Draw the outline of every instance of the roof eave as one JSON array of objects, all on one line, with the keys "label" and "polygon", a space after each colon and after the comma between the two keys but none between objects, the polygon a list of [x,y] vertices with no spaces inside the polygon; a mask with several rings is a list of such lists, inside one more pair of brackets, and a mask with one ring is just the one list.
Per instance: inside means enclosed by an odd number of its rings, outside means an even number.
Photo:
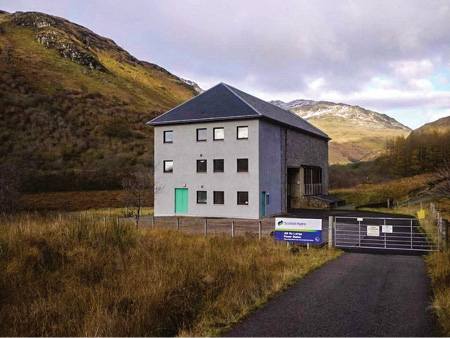
[{"label": "roof eave", "polygon": [[147,125],[156,126],[182,124],[198,123],[207,122],[222,121],[233,120],[237,120],[246,119],[244,120],[253,119],[258,119],[263,117],[259,115],[248,115],[246,116],[237,116],[225,117],[203,118],[199,119],[181,120],[167,121],[157,122],[153,122],[153,120],[146,123]]}]

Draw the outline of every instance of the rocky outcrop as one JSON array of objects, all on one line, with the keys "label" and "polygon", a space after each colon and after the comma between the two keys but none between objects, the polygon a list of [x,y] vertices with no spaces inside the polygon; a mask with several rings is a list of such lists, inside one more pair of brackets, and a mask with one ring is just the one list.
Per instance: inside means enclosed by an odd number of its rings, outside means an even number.
[{"label": "rocky outcrop", "polygon": [[193,87],[198,94],[202,93],[205,91],[195,82],[187,79],[181,78],[180,78],[184,83],[188,84],[188,85]]},{"label": "rocky outcrop", "polygon": [[100,36],[96,34],[91,30],[62,18],[38,12],[17,12],[10,15],[10,20],[12,24],[32,30],[35,34],[37,42],[46,48],[56,50],[64,58],[92,70],[96,70],[113,75],[117,75],[115,69],[108,69],[99,61],[105,58],[114,59],[123,65],[129,64],[133,67],[140,66],[148,70],[160,72],[169,77],[178,84],[184,87],[194,93],[199,93],[198,89],[158,65],[136,59],[129,53],[120,47],[111,39]]},{"label": "rocky outcrop", "polygon": [[87,35],[82,42],[70,35],[66,31],[63,26],[68,23],[66,20],[35,12],[18,12],[13,15],[12,20],[16,25],[29,28],[36,32],[36,40],[46,48],[50,49],[54,49],[58,51],[60,55],[66,59],[86,67],[104,72],[108,71],[101,63],[89,47]]}]

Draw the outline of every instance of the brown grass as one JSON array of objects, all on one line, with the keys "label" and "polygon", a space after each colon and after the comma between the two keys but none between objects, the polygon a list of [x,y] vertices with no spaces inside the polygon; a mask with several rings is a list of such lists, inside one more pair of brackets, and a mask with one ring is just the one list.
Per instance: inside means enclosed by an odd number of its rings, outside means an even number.
[{"label": "brown grass", "polygon": [[437,315],[442,335],[447,337],[450,336],[450,251],[438,252],[428,255],[426,260],[428,272],[430,277],[434,295],[433,307],[435,312]]},{"label": "brown grass", "polygon": [[393,199],[397,202],[403,201],[415,196],[418,190],[423,189],[431,179],[432,175],[428,174],[426,175],[421,175],[395,180],[380,184],[362,184],[354,188],[340,189],[331,190],[330,193],[344,200],[349,204],[357,206],[375,203],[385,202],[388,198]]},{"label": "brown grass", "polygon": [[24,215],[2,221],[0,229],[0,330],[4,336],[196,336],[219,334],[278,292],[326,262],[340,255],[339,251],[322,249],[300,250],[296,253],[289,251],[284,243],[277,243],[270,239],[206,237],[164,230],[136,230],[125,224],[110,223],[105,225],[101,222],[89,227],[86,222]]},{"label": "brown grass", "polygon": [[57,192],[48,192],[25,194],[24,197],[24,208],[30,210],[49,210],[76,211],[89,209],[110,208],[119,208],[124,206],[123,195],[123,190],[109,190],[107,191],[79,191]]}]

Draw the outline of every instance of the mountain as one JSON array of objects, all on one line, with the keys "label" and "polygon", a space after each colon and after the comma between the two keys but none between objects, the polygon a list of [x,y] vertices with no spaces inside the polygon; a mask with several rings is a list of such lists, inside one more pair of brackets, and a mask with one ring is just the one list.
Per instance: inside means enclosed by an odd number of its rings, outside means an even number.
[{"label": "mountain", "polygon": [[386,115],[379,113],[356,106],[346,104],[323,101],[303,100],[299,99],[286,103],[282,101],[272,101],[272,103],[284,109],[290,110],[325,132],[331,137],[329,154],[330,158],[330,164],[345,163],[372,160],[381,155],[388,140],[400,136],[407,136],[412,130]]},{"label": "mountain", "polygon": [[427,124],[413,131],[405,138],[398,138],[389,142],[385,155],[377,160],[385,172],[390,172],[396,176],[410,176],[427,173],[433,173],[440,170],[445,167],[450,160],[450,116]]},{"label": "mountain", "polygon": [[199,93],[199,94],[204,92],[204,90],[195,82],[194,81],[182,78],[181,79],[182,81],[194,88],[197,93]]},{"label": "mountain", "polygon": [[153,132],[145,123],[160,114],[196,95],[196,88],[157,65],[136,59],[112,40],[98,35],[86,28],[59,17],[36,12],[17,12],[13,14],[0,11],[0,165],[14,165],[23,171],[24,188],[28,190],[55,190],[112,188],[120,185],[121,176],[136,167],[150,167],[153,162]]},{"label": "mountain", "polygon": [[436,120],[436,121],[429,123],[428,123],[415,130],[410,134],[412,135],[417,135],[435,133],[441,134],[450,132],[450,116]]}]

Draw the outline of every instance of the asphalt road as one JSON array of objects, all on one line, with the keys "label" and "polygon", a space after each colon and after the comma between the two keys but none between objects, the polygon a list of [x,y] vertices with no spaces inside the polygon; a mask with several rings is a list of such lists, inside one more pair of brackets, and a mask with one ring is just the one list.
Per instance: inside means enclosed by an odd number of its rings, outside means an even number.
[{"label": "asphalt road", "polygon": [[379,255],[356,253],[348,253],[322,267],[311,274],[290,289],[269,302],[265,307],[259,310],[229,332],[226,336],[251,336],[255,337],[274,336],[355,336],[361,337],[372,336],[435,336],[429,285],[423,258],[418,256],[386,255]]}]

